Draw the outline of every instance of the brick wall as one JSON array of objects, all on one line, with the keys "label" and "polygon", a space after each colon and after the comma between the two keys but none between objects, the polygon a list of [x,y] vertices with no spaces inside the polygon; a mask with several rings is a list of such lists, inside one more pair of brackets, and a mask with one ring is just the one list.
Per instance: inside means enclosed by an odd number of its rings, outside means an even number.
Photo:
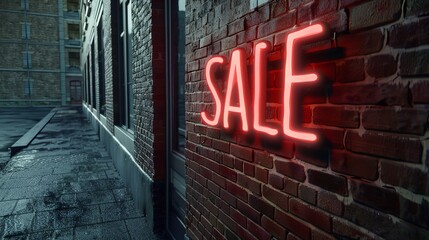
[{"label": "brick wall", "polygon": [[[325,1],[295,0],[270,1],[254,10],[249,9],[249,1],[192,1],[186,5],[186,104],[187,136],[186,154],[188,211],[186,217],[187,234],[193,239],[213,238],[244,239],[333,239],[337,238],[390,239],[429,239],[429,207],[428,144],[429,40],[427,28],[429,21],[429,3],[424,0],[329,0]],[[253,64],[253,46],[259,39],[268,40],[274,47],[268,58],[267,108],[266,113],[267,121],[280,127],[282,111],[284,44],[287,35],[291,30],[318,22],[326,23],[333,32],[330,39],[303,46],[311,58],[305,69],[320,73],[323,80],[321,84],[305,85],[296,113],[303,128],[317,133],[320,138],[317,144],[308,144],[285,138],[268,141],[263,134],[243,134],[237,130],[226,132],[219,127],[209,127],[201,122],[200,111],[213,112],[214,103],[203,72],[208,56],[221,55],[229,59],[231,50],[240,47],[246,50],[250,81]],[[219,83],[224,94],[227,84]]]},{"label": "brick wall", "polygon": [[162,231],[164,227],[165,210],[165,163],[166,153],[165,148],[166,134],[165,130],[166,122],[166,115],[165,76],[165,62],[164,11],[164,5],[163,1],[147,0],[141,3],[133,5],[133,68],[134,90],[135,132],[135,158],[145,172],[154,179],[152,190],[153,197],[154,225],[154,231],[158,232]]}]

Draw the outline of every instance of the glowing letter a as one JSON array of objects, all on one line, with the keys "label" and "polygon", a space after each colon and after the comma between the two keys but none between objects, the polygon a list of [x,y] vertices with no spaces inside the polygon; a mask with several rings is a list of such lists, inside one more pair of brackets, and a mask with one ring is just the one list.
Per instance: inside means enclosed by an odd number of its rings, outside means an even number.
[{"label": "glowing letter a", "polygon": [[[246,62],[244,54],[246,53],[241,49],[237,49],[232,52],[228,80],[227,90],[224,109],[223,124],[226,129],[230,128],[228,120],[229,112],[235,112],[241,114],[242,126],[243,131],[248,131],[249,129],[248,125],[247,104],[248,102],[246,98],[248,97],[247,71],[246,66],[243,66]],[[232,90],[235,83],[237,84],[238,89],[238,93],[239,107],[231,105]]]},{"label": "glowing letter a", "polygon": [[316,81],[319,77],[315,74],[294,75],[292,71],[292,67],[295,61],[293,61],[293,52],[294,42],[296,39],[305,38],[310,36],[319,34],[323,32],[323,28],[320,24],[316,24],[295,32],[291,33],[287,36],[286,50],[285,71],[285,76],[284,80],[285,84],[284,95],[284,107],[283,130],[285,135],[298,139],[309,141],[314,141],[318,138],[315,134],[303,132],[295,131],[291,129],[291,95],[292,83],[299,83]]}]

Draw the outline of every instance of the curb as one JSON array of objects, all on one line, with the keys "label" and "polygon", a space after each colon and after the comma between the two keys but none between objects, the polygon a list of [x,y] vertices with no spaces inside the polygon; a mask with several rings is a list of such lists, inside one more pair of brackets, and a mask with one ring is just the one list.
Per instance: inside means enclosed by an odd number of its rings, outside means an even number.
[{"label": "curb", "polygon": [[37,135],[40,132],[56,113],[56,109],[54,109],[49,113],[41,120],[27,132],[18,140],[10,147],[10,154],[11,158],[13,156],[21,150],[29,145],[32,141]]}]

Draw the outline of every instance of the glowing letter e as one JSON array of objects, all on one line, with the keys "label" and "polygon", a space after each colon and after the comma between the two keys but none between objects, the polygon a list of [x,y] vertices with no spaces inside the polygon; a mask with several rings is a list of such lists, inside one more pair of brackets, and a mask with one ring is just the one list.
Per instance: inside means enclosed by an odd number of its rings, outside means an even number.
[{"label": "glowing letter e", "polygon": [[298,139],[308,141],[314,141],[318,138],[315,134],[303,132],[295,131],[291,129],[291,93],[292,83],[299,83],[316,81],[319,77],[315,74],[294,75],[292,71],[292,67],[295,61],[293,61],[293,54],[294,42],[296,39],[305,38],[310,36],[319,34],[323,32],[323,28],[320,24],[316,24],[303,29],[292,33],[287,36],[286,49],[285,72],[285,76],[284,103],[284,107],[283,130],[285,135]]},{"label": "glowing letter e", "polygon": [[212,79],[214,77],[213,75],[213,71],[211,71],[212,67],[215,63],[222,64],[225,60],[221,57],[214,57],[209,60],[208,61],[206,65],[205,74],[208,84],[209,88],[213,95],[215,101],[216,107],[215,115],[213,120],[209,120],[206,115],[206,112],[201,112],[201,116],[203,121],[207,124],[213,126],[217,125],[219,122],[221,111],[221,102],[218,91],[215,86]]}]

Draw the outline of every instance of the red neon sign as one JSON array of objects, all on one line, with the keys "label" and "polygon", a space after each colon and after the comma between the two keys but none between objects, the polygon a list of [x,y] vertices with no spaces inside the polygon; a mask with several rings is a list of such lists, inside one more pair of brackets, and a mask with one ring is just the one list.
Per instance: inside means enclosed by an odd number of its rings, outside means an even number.
[{"label": "red neon sign", "polygon": [[[319,78],[315,73],[300,75],[295,75],[292,69],[295,62],[294,57],[294,44],[296,40],[322,34],[324,30],[321,24],[316,24],[292,33],[287,36],[286,43],[285,69],[284,82],[283,107],[283,135],[297,139],[307,141],[317,141],[317,136],[312,133],[298,131],[291,129],[291,94],[293,85],[308,82],[314,82]],[[225,129],[229,128],[230,113],[238,114],[241,118],[242,131],[249,132],[249,118],[248,111],[250,104],[248,97],[249,93],[247,71],[245,64],[246,60],[245,54],[242,49],[237,49],[232,52],[227,83],[227,87],[223,111],[223,126]],[[262,57],[271,49],[270,43],[263,41],[255,45],[254,89],[253,94],[253,122],[252,126],[255,131],[262,132],[274,136],[280,132],[277,129],[262,125],[264,121],[265,106],[266,72],[266,58]],[[215,56],[210,59],[206,65],[205,73],[209,88],[214,98],[216,107],[215,113],[212,121],[208,118],[206,112],[201,112],[202,121],[208,125],[215,126],[219,124],[222,110],[222,104],[219,91],[213,81],[213,64],[223,64],[225,61],[223,57]],[[233,104],[232,101],[233,92],[235,87],[238,98],[238,103]]]}]

